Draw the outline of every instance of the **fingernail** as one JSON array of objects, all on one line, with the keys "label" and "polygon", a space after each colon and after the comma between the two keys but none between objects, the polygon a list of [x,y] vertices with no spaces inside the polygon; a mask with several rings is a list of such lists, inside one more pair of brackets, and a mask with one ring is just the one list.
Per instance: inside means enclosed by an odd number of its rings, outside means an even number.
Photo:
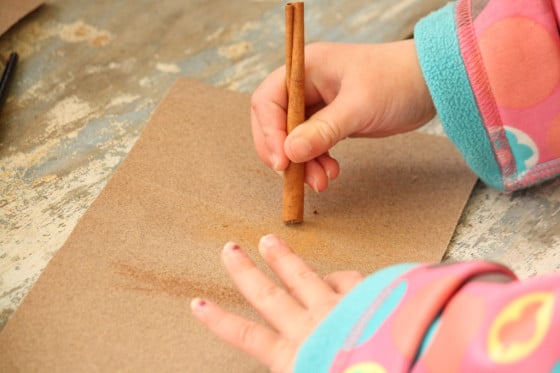
[{"label": "fingernail", "polygon": [[332,180],[331,175],[331,174],[330,170],[327,170],[326,173],[328,180]]},{"label": "fingernail", "polygon": [[208,303],[204,300],[200,298],[195,298],[191,300],[190,306],[193,311],[201,311],[207,304]]},{"label": "fingernail", "polygon": [[227,253],[236,253],[241,251],[241,247],[235,243],[230,241],[231,242],[227,242],[224,246],[224,251]]},{"label": "fingernail", "polygon": [[281,171],[280,166],[280,159],[276,154],[272,154],[271,159],[272,168],[276,171]]},{"label": "fingernail", "polygon": [[279,242],[279,240],[276,236],[272,234],[267,234],[269,235],[262,236],[258,245],[264,248],[271,248],[277,246]]},{"label": "fingernail", "polygon": [[313,191],[317,193],[319,193],[319,191],[318,184],[316,179],[312,179],[310,184]]},{"label": "fingernail", "polygon": [[311,153],[312,149],[310,142],[306,139],[301,137],[297,137],[289,142],[289,147],[291,151],[293,157],[298,161],[307,160]]}]

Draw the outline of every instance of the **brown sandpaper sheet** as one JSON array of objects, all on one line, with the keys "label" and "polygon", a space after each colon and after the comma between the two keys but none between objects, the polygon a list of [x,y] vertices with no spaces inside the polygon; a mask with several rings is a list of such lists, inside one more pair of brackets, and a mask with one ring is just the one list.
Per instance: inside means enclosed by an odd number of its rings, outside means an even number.
[{"label": "brown sandpaper sheet", "polygon": [[476,179],[447,139],[416,133],[377,140],[347,139],[332,151],[341,162],[342,173],[325,193],[306,192],[304,225],[286,228],[281,221],[282,180],[258,159],[253,148],[249,123],[249,96],[180,79],[172,88],[155,112],[140,138],[100,195],[85,214],[0,335],[0,372],[91,372],[257,372],[266,371],[256,362],[222,343],[201,327],[191,315],[188,302],[195,296],[208,297],[230,310],[254,318],[255,314],[234,289],[220,262],[221,247],[227,240],[234,240],[244,246],[255,259],[258,237],[268,233],[278,234],[322,274],[336,270],[355,269],[368,273],[391,263],[417,261],[440,261]]},{"label": "brown sandpaper sheet", "polygon": [[35,9],[45,1],[41,0],[0,0],[0,36],[4,33],[16,23],[26,15]]}]

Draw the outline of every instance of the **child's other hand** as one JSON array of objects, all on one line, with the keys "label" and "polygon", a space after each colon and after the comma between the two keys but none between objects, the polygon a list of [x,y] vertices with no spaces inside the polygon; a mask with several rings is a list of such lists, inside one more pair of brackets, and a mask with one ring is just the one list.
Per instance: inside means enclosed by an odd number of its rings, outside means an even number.
[{"label": "child's other hand", "polygon": [[322,43],[311,44],[306,47],[306,79],[305,92],[307,121],[287,136],[286,125],[287,93],[285,83],[285,67],[279,68],[268,76],[254,92],[251,105],[251,118],[253,138],[257,152],[262,160],[270,167],[278,171],[285,170],[290,160],[297,162],[306,162],[306,183],[316,191],[327,189],[328,180],[336,178],[339,172],[339,164],[327,153],[337,142],[348,137],[383,137],[412,130],[428,122],[436,113],[419,65],[413,39],[388,44],[344,44]]},{"label": "child's other hand", "polygon": [[335,272],[323,279],[314,271],[282,241],[270,234],[262,238],[259,244],[259,251],[268,265],[283,283],[286,288],[279,287],[258,268],[243,250],[233,243],[228,243],[223,247],[222,258],[226,269],[241,293],[271,326],[266,326],[230,313],[206,300],[194,299],[191,304],[194,315],[209,329],[224,341],[252,356],[269,368],[273,372],[291,372],[294,366],[297,351],[302,343],[334,307],[344,295],[363,279],[362,275],[355,271]]}]

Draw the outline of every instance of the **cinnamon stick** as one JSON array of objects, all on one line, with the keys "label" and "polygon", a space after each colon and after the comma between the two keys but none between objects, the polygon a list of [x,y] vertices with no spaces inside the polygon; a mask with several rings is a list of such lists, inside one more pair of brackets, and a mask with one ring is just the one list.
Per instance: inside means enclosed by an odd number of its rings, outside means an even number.
[{"label": "cinnamon stick", "polygon": [[[305,98],[304,85],[305,81],[304,62],[304,2],[287,3],[285,8],[286,30],[286,83],[288,95],[287,124],[287,132],[290,133],[294,128],[305,120]],[[288,225],[299,224],[303,222],[304,197],[304,163],[297,163],[291,162],[284,173],[283,206],[283,221]]]}]

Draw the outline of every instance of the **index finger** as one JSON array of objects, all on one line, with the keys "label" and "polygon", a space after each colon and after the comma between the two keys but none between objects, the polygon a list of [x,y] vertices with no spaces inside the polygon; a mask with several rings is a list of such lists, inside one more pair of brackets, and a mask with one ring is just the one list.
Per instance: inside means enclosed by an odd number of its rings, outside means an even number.
[{"label": "index finger", "polygon": [[259,269],[243,250],[239,246],[232,242],[227,242],[221,254],[225,266],[233,281],[241,293],[254,308],[258,311],[260,315],[282,334],[294,338],[299,337],[302,329],[300,321],[305,319],[305,309],[284,289],[280,287]]},{"label": "index finger", "polygon": [[279,171],[286,168],[289,161],[284,152],[283,147],[287,134],[286,129],[287,95],[285,80],[285,68],[282,67],[271,73],[259,86],[252,95],[251,102],[251,126],[255,148],[261,159],[270,167]]}]

